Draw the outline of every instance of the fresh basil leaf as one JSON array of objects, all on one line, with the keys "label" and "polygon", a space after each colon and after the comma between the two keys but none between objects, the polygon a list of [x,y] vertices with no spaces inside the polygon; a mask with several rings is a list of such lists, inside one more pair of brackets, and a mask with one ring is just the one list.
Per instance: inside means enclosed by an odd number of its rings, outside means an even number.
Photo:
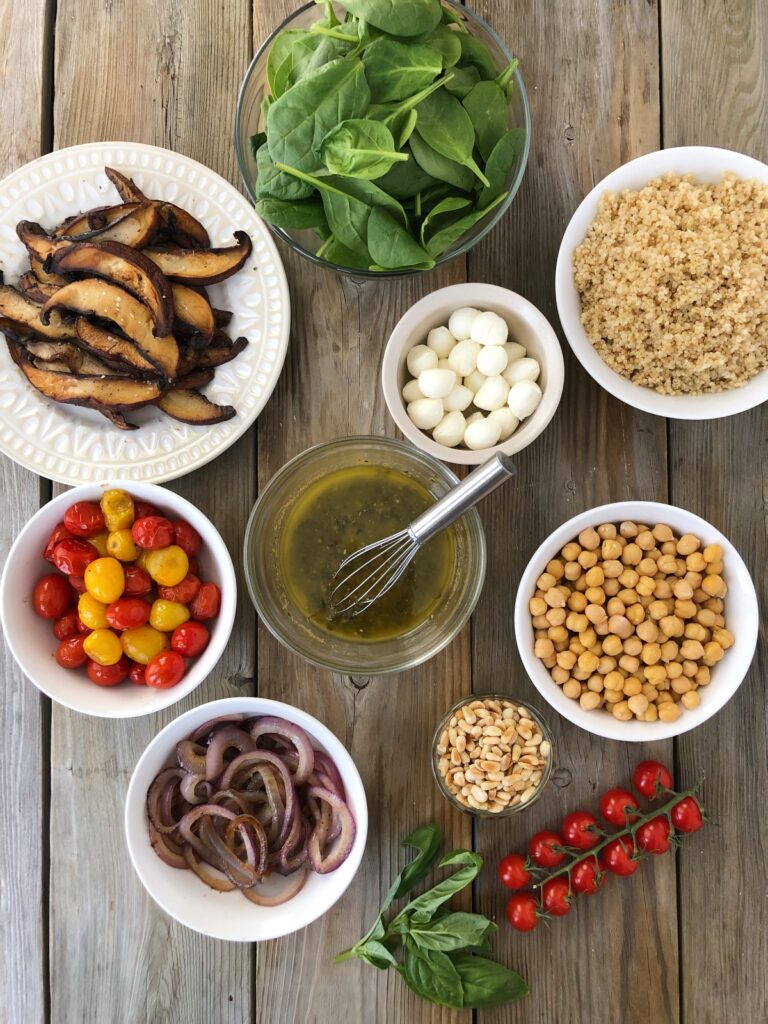
[{"label": "fresh basil leaf", "polygon": [[411,37],[421,35],[432,30],[440,23],[442,16],[442,8],[439,0],[340,0],[342,6],[358,18],[365,19],[378,28],[391,35]]},{"label": "fresh basil leaf", "polygon": [[488,49],[478,38],[468,33],[464,33],[459,36],[462,54],[458,64],[463,67],[474,66],[482,79],[494,79],[499,72]]},{"label": "fresh basil leaf", "polygon": [[423,139],[417,132],[410,140],[409,145],[415,161],[431,178],[445,181],[463,191],[471,191],[474,184],[474,175],[470,169],[438,152]]},{"label": "fresh basil leaf", "polygon": [[390,131],[383,123],[364,119],[351,119],[342,122],[329,132],[322,143],[322,155],[325,165],[332,173],[366,179],[381,178],[396,162],[408,162],[408,155],[396,151],[394,140]]},{"label": "fresh basil leaf", "polygon": [[463,100],[462,105],[467,112],[474,127],[477,147],[483,159],[487,161],[494,147],[507,131],[509,126],[508,107],[503,88],[495,81],[484,80],[477,83]]},{"label": "fresh basil leaf", "polygon": [[374,940],[370,940],[363,945],[355,948],[357,958],[362,960],[379,970],[385,970],[392,966],[397,967],[399,966],[398,962],[388,948],[380,942]]},{"label": "fresh basil leaf", "polygon": [[490,933],[496,931],[496,925],[483,915],[472,913],[454,912],[423,924],[412,924],[409,931],[410,937],[420,949],[448,951],[461,950],[481,944]]},{"label": "fresh basil leaf", "polygon": [[489,186],[481,191],[478,200],[478,209],[484,209],[506,189],[510,173],[516,165],[524,148],[525,142],[525,130],[521,128],[513,128],[506,132],[495,145],[486,163],[485,172],[489,180]]},{"label": "fresh basil leaf", "polygon": [[470,205],[471,201],[469,198],[454,196],[448,196],[437,203],[427,214],[422,222],[420,232],[421,246],[425,246],[425,234],[435,218],[443,214],[456,211]]},{"label": "fresh basil leaf", "polygon": [[495,961],[473,954],[461,952],[450,955],[451,962],[461,981],[463,996],[462,1007],[477,1009],[494,1007],[520,998],[528,994],[529,990],[523,978],[514,971]]},{"label": "fresh basil leaf", "polygon": [[506,197],[507,193],[503,192],[482,209],[478,207],[435,231],[428,240],[426,249],[435,258],[450,249],[453,244]]},{"label": "fresh basil leaf", "polygon": [[458,67],[453,70],[453,78],[445,87],[447,91],[461,99],[463,99],[480,80],[480,75],[475,67],[469,66],[464,68]]},{"label": "fresh basil leaf", "polygon": [[475,131],[470,117],[457,98],[441,90],[431,94],[419,103],[416,133],[429,145],[440,154],[468,168],[486,187],[490,183],[474,160],[473,153],[475,138]]},{"label": "fresh basil leaf", "polygon": [[[472,882],[482,867],[483,857],[471,851],[457,850],[443,858],[437,866],[444,867],[460,865],[459,870],[409,902],[403,910],[398,914],[398,918],[409,917],[412,923],[422,924],[430,920],[437,908]],[[437,255],[427,246],[431,256]]]},{"label": "fresh basil leaf", "polygon": [[441,842],[441,834],[439,829],[434,825],[418,827],[404,839],[400,845],[404,848],[415,849],[419,851],[417,857],[405,866],[395,880],[388,896],[386,905],[389,906],[393,900],[402,898],[410,892],[424,879],[437,858]]},{"label": "fresh basil leaf", "polygon": [[296,178],[278,170],[273,161],[267,144],[263,144],[256,153],[256,173],[255,190],[257,199],[270,198],[286,201],[301,200],[308,198],[313,193],[313,186]]},{"label": "fresh basil leaf", "polygon": [[431,46],[417,42],[403,42],[387,37],[381,37],[370,44],[363,53],[362,58],[373,102],[382,103],[405,99],[432,83],[442,71],[443,63],[441,52]]},{"label": "fresh basil leaf", "polygon": [[385,175],[375,181],[378,186],[391,195],[401,200],[410,199],[434,185],[436,179],[424,171],[414,158],[404,163],[395,164]]},{"label": "fresh basil leaf", "polygon": [[419,950],[407,941],[404,948],[403,977],[407,985],[420,996],[434,1003],[454,1008],[462,1008],[464,995],[460,976],[449,957],[443,951]]},{"label": "fresh basil leaf", "polygon": [[434,265],[429,255],[409,233],[389,212],[381,207],[374,207],[368,220],[367,237],[368,249],[376,266],[388,269],[398,269],[415,266],[429,268],[427,264]]},{"label": "fresh basil leaf", "polygon": [[282,228],[299,230],[304,229],[316,229],[324,227],[327,223],[322,203],[309,201],[288,201],[271,198],[258,199],[255,205],[255,210],[257,214],[269,223]]}]

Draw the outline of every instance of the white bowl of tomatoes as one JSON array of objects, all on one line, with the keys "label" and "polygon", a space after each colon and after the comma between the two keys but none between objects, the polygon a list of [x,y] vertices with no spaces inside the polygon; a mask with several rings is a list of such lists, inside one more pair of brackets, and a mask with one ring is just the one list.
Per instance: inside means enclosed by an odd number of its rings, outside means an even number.
[{"label": "white bowl of tomatoes", "polygon": [[236,580],[231,557],[217,529],[194,505],[165,488],[150,484],[116,482],[79,486],[49,501],[23,528],[9,552],[0,585],[0,617],[10,650],[24,673],[45,695],[74,710],[99,717],[126,718],[152,713],[173,704],[192,692],[210,674],[229,640],[236,610]]}]

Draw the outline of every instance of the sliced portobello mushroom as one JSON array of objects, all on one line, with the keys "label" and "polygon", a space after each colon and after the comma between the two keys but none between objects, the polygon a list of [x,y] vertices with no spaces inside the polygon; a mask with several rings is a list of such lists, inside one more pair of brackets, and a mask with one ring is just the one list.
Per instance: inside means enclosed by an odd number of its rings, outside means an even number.
[{"label": "sliced portobello mushroom", "polygon": [[192,371],[184,377],[178,377],[176,383],[178,388],[187,389],[198,389],[203,387],[210,383],[214,378],[215,373],[214,369],[208,368],[201,368]]},{"label": "sliced portobello mushroom", "polygon": [[55,237],[75,238],[106,226],[122,218],[137,209],[141,202],[129,202],[116,205],[96,208],[69,218],[56,227],[51,233]]},{"label": "sliced portobello mushroom", "polygon": [[41,318],[45,306],[39,306],[11,286],[4,285],[0,287],[0,317],[7,321],[11,321],[20,329],[28,328],[48,338],[65,340],[71,338],[73,333],[73,326],[58,312],[53,310],[45,322]]},{"label": "sliced portobello mushroom", "polygon": [[154,320],[154,333],[158,336],[168,335],[173,328],[174,302],[170,284],[155,264],[140,252],[122,243],[114,241],[82,241],[57,250],[47,261],[46,266],[56,273],[82,274],[104,278],[123,287],[147,306]]},{"label": "sliced portobello mushroom", "polygon": [[226,327],[230,322],[233,315],[232,311],[214,308],[213,309],[214,318],[217,329],[218,328]]},{"label": "sliced portobello mushroom", "polygon": [[153,333],[154,323],[148,307],[118,285],[96,278],[86,278],[67,284],[56,292],[41,309],[40,317],[44,325],[55,310],[63,308],[75,311],[83,315],[92,315],[114,322],[133,341],[143,355],[161,371],[168,380],[175,379],[179,358],[177,340],[170,334],[158,337]]},{"label": "sliced portobello mushroom", "polygon": [[175,320],[191,332],[204,338],[206,344],[211,341],[216,327],[214,313],[206,298],[196,290],[178,283],[172,283],[173,308]]},{"label": "sliced portobello mushroom", "polygon": [[187,349],[180,358],[179,367],[179,377],[186,375],[193,370],[218,367],[232,360],[247,347],[247,338],[239,338],[228,346],[221,346],[217,344],[212,344],[202,350]]},{"label": "sliced portobello mushroom", "polygon": [[175,281],[188,285],[200,285],[204,286],[225,280],[240,270],[251,252],[252,246],[250,238],[246,233],[239,231],[234,233],[238,244],[233,246],[208,249],[181,249],[171,250],[155,248],[146,248],[145,255],[152,259],[165,275]]},{"label": "sliced portobello mushroom", "polygon": [[134,207],[122,217],[109,222],[105,226],[72,236],[62,236],[68,240],[89,241],[114,241],[138,249],[144,248],[155,238],[162,226],[162,221],[156,207],[149,202]]},{"label": "sliced portobello mushroom", "polygon": [[59,289],[60,285],[41,282],[31,269],[20,277],[18,283],[18,287],[22,294],[30,301],[38,305],[42,305]]},{"label": "sliced portobello mushroom", "polygon": [[104,408],[100,408],[97,410],[116,427],[121,430],[130,431],[138,429],[137,425],[127,422],[123,414],[115,410]]},{"label": "sliced portobello mushroom", "polygon": [[139,351],[138,347],[131,340],[105,328],[93,323],[84,317],[79,317],[74,324],[75,334],[81,347],[97,356],[107,363],[124,373],[143,378],[161,376],[157,366]]},{"label": "sliced portobello mushroom", "polygon": [[30,260],[35,259],[44,265],[47,260],[60,248],[67,246],[68,242],[52,236],[40,225],[34,222],[22,220],[15,225],[17,235],[29,254]]},{"label": "sliced portobello mushroom", "polygon": [[156,404],[168,415],[182,422],[197,425],[209,425],[225,421],[235,416],[237,411],[232,407],[217,405],[211,402],[197,390],[191,389],[173,388],[156,400]]},{"label": "sliced portobello mushroom", "polygon": [[100,359],[81,348],[75,341],[54,341],[40,338],[31,332],[25,337],[19,336],[18,340],[37,366],[41,364],[60,364],[65,370],[82,375],[120,376],[115,369]]},{"label": "sliced portobello mushroom", "polygon": [[44,269],[44,262],[30,253],[29,258],[31,271],[42,285],[54,285],[60,287],[66,283],[66,279],[56,274],[50,273]]},{"label": "sliced portobello mushroom", "polygon": [[164,223],[165,229],[177,244],[189,248],[210,248],[210,241],[207,231],[200,222],[185,210],[172,203],[159,200],[153,200],[146,196],[133,180],[114,168],[105,167],[105,172],[124,202],[150,202],[156,206]]}]

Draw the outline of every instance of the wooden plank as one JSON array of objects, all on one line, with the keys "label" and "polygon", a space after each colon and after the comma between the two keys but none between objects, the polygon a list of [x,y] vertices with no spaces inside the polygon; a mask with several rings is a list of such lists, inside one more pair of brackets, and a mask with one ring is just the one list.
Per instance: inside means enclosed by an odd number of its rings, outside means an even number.
[{"label": "wooden plank", "polygon": [[[489,545],[489,576],[473,629],[473,671],[475,690],[500,690],[534,702],[554,731],[558,779],[531,810],[507,822],[477,824],[477,849],[487,857],[488,869],[480,878],[479,907],[501,925],[495,941],[496,955],[527,977],[532,995],[515,1007],[477,1013],[478,1021],[545,1023],[559,1021],[677,1021],[678,1015],[675,867],[672,857],[646,864],[631,881],[610,880],[602,894],[578,906],[569,918],[521,937],[504,922],[505,894],[495,877],[495,866],[505,853],[523,849],[538,828],[557,828],[564,814],[580,807],[594,811],[598,792],[613,785],[627,786],[632,767],[646,752],[671,760],[671,742],[643,747],[602,741],[560,719],[536,693],[517,657],[511,616],[516,583],[535,548],[555,527],[576,513],[605,502],[631,498],[666,499],[666,453],[664,421],[634,412],[597,387],[575,361],[565,341],[566,383],[561,409],[544,435],[517,458],[518,478],[490,499],[481,509]],[[471,256],[471,278],[504,285],[528,297],[557,325],[553,270],[564,228],[583,195],[608,172],[630,158],[659,147],[657,10],[654,3],[597,4],[584,0],[568,4],[527,2],[489,5],[488,17],[519,56],[533,111],[532,160],[521,191],[504,221]]]},{"label": "wooden plank", "polygon": [[[763,624],[756,660],[737,695],[712,721],[677,741],[678,762],[687,781],[704,772],[706,803],[720,828],[706,829],[684,845],[680,855],[680,931],[684,962],[682,998],[683,1020],[693,1023],[705,1020],[765,1020],[768,1016],[768,942],[765,925],[764,875],[768,833],[762,797],[768,786],[766,702],[768,669],[768,648]],[[768,7],[760,0],[720,5],[698,0],[684,6],[664,0],[661,9],[664,130],[665,145],[707,144],[738,150],[768,162]],[[735,544],[753,574],[761,608],[768,602],[766,504],[768,489],[768,405],[748,413],[708,423],[670,422],[671,499],[712,521]]]},{"label": "wooden plank", "polygon": [[[7,1020],[44,1021],[47,1002],[47,815],[49,703],[20,671],[6,646],[2,647],[2,675],[5,693],[0,710],[0,731],[12,741],[0,763],[0,790],[3,794],[5,827],[0,835],[0,949],[5,951],[0,967],[0,991]],[[8,130],[0,133],[0,178],[44,152],[50,109],[46,75],[50,61],[49,32],[49,4],[44,0],[32,0],[28,3],[0,7],[0,81]],[[3,562],[15,537],[45,498],[46,486],[36,475],[0,456],[0,492],[4,495],[3,514],[0,524],[0,546]]]},{"label": "wooden plank", "polygon": [[[252,1002],[252,952],[248,946],[212,941],[174,923],[148,898],[130,866],[121,829],[124,798],[131,770],[149,740],[167,721],[204,700],[251,692],[254,663],[254,622],[240,577],[240,610],[231,642],[214,673],[193,695],[158,716],[124,722],[98,721],[55,707],[53,718],[51,850],[51,1008],[53,1020],[103,1021],[176,1020],[241,1024],[249,1019]],[[57,148],[97,138],[139,140],[185,152],[236,182],[235,163],[230,134],[238,86],[250,56],[248,8],[246,4],[151,2],[123,5],[81,4],[71,0],[59,0],[57,27],[55,141]],[[238,566],[245,521],[255,496],[255,449],[253,430],[216,462],[170,486],[200,507],[217,524]]]}]

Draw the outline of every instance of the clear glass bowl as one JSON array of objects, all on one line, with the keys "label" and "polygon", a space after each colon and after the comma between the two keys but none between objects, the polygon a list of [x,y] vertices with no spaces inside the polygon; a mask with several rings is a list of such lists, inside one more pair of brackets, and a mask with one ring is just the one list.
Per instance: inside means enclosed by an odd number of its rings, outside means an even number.
[{"label": "clear glass bowl", "polygon": [[[510,694],[490,693],[479,693],[463,697],[450,708],[438,723],[432,741],[432,770],[439,789],[445,798],[458,810],[482,819],[494,819],[505,818],[528,809],[539,799],[551,778],[554,763],[553,752],[553,738],[548,726],[537,711],[527,703]],[[524,709],[527,716],[538,728],[544,740],[549,743],[549,750],[542,776],[533,795],[526,802],[508,806],[504,811],[485,811],[460,802],[455,795],[448,787],[439,769],[439,762],[442,755],[437,752],[443,732],[449,729],[452,717],[456,714],[457,710],[474,702],[484,700],[507,701],[520,709]]]},{"label": "clear glass bowl", "polygon": [[338,439],[309,448],[285,465],[269,482],[254,505],[246,529],[244,545],[244,568],[249,593],[259,615],[273,635],[289,649],[319,667],[346,674],[364,676],[397,672],[419,664],[434,656],[454,638],[470,616],[482,590],[486,560],[485,540],[478,512],[472,509],[452,526],[456,565],[448,587],[435,611],[425,621],[399,637],[378,641],[354,641],[327,633],[304,616],[289,597],[282,576],[279,554],[281,533],[290,510],[307,487],[326,474],[348,466],[370,464],[396,469],[424,485],[437,500],[458,483],[458,478],[446,466],[405,443],[384,437],[363,436]]},{"label": "clear glass bowl", "polygon": [[[322,16],[322,9],[313,1],[300,8],[283,21],[267,38],[255,55],[245,75],[238,98],[235,125],[235,148],[240,171],[246,191],[254,204],[256,200],[254,185],[257,177],[256,163],[250,145],[251,135],[264,130],[261,104],[268,91],[266,72],[268,52],[276,36],[285,29],[306,29]],[[515,87],[509,109],[509,128],[524,128],[525,141],[517,161],[507,177],[508,195],[490,213],[456,241],[452,247],[436,259],[436,266],[467,253],[490,231],[506,212],[519,189],[527,163],[530,148],[531,118],[527,95],[522,76],[518,68],[514,74]],[[272,232],[296,252],[319,265],[358,278],[375,278],[408,276],[419,272],[414,270],[368,271],[340,266],[315,255],[315,251],[321,244],[316,234],[309,230],[289,230],[269,225]],[[512,56],[500,38],[488,24],[466,7],[454,0],[442,0],[443,5],[451,10],[460,20],[467,32],[482,40],[500,70],[510,62]],[[335,5],[338,14],[345,15],[339,5]]]}]

